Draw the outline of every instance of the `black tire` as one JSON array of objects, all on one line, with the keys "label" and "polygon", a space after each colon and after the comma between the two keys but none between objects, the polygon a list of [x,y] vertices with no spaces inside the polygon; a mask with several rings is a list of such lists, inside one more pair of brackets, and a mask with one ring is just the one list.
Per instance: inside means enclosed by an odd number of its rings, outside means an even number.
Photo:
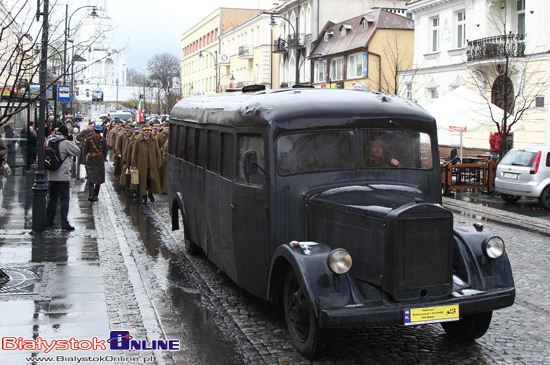
[{"label": "black tire", "polygon": [[550,210],[550,186],[547,186],[543,191],[541,194],[540,198],[539,196],[539,201],[540,203],[545,209]]},{"label": "black tire", "polygon": [[490,325],[492,316],[492,311],[484,313],[463,316],[459,321],[449,322],[442,322],[441,324],[446,333],[455,339],[463,342],[472,341],[481,337],[486,333]]},{"label": "black tire", "polygon": [[284,308],[287,325],[291,338],[296,349],[305,357],[309,359],[315,358],[322,354],[328,341],[329,331],[320,329],[317,319],[304,291],[293,270],[289,269],[286,274],[284,288]]},{"label": "black tire", "polygon": [[500,193],[502,199],[506,202],[511,204],[515,203],[521,199],[521,196],[510,195],[506,194]]}]

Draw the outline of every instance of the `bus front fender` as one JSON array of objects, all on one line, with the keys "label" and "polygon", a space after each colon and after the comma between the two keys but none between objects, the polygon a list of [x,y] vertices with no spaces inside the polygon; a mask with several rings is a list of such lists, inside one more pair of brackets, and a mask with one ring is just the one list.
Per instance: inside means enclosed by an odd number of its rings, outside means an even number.
[{"label": "bus front fender", "polygon": [[184,232],[187,236],[188,231],[189,233],[188,221],[185,207],[181,193],[177,192],[172,200],[170,209],[171,215],[172,226],[172,230],[176,230],[180,229],[179,222],[180,224],[179,215],[181,213],[182,219]]},{"label": "bus front fender", "polygon": [[282,298],[284,294],[285,277],[289,270],[293,270],[303,290],[314,313],[318,316],[321,310],[331,308],[340,308],[354,303],[354,296],[349,285],[350,279],[347,274],[339,275],[332,272],[329,267],[327,261],[329,255],[333,249],[324,244],[313,242],[294,242],[279,246],[274,253],[270,268],[268,291],[268,298],[273,301]]}]

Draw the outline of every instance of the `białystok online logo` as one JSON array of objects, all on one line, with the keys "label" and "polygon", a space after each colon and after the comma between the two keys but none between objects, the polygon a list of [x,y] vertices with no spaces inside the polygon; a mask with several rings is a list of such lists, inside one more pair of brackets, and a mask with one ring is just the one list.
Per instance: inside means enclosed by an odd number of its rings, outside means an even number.
[{"label": "bia\u0142ystok online logo", "polygon": [[129,331],[110,331],[110,338],[105,340],[94,337],[90,340],[79,340],[74,338],[68,339],[53,339],[49,341],[39,337],[35,340],[25,339],[21,337],[2,337],[1,344],[2,351],[41,351],[47,354],[52,351],[107,351],[106,343],[107,341],[110,350],[159,350],[178,351],[180,348],[180,341],[175,339],[169,340],[152,340],[149,342],[143,339],[139,340],[133,339]]},{"label": "bia\u0142ystok online logo", "polygon": [[107,341],[111,350],[163,350],[176,351],[180,349],[180,340],[152,340],[150,344],[145,340],[134,340],[128,331],[110,331],[110,337]]}]

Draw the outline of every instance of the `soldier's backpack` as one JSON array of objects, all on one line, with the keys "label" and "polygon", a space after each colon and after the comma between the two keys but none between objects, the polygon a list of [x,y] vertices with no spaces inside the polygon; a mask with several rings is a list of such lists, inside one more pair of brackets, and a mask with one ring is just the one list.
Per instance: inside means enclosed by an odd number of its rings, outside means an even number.
[{"label": "soldier's backpack", "polygon": [[44,151],[44,168],[51,171],[59,169],[65,160],[61,158],[59,147],[59,143],[62,141],[50,141],[47,145]]}]

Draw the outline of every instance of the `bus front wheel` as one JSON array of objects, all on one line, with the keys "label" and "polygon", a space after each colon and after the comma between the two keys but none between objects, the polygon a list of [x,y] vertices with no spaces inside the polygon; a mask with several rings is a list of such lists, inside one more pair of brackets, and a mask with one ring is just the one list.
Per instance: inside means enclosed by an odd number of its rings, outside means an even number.
[{"label": "bus front wheel", "polygon": [[319,328],[318,321],[301,285],[291,267],[286,273],[284,289],[284,307],[287,326],[291,336],[295,348],[306,358],[314,358],[321,354],[328,339],[328,332]]}]

